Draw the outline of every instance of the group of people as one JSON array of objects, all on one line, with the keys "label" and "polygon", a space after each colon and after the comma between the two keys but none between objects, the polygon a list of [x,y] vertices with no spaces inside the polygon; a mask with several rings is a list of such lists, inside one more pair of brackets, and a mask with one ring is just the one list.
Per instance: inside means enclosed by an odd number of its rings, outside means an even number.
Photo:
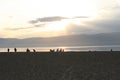
[{"label": "group of people", "polygon": [[57,48],[59,49],[50,49],[50,52],[64,52],[64,49],[60,48],[61,49]]},{"label": "group of people", "polygon": [[[30,52],[30,48],[29,50],[27,47],[26,52]],[[17,52],[17,48],[14,48],[14,52]],[[10,52],[10,49],[8,47],[7,52]],[[34,50],[33,48],[33,52],[36,52],[35,48]]]},{"label": "group of people", "polygon": [[[50,49],[50,52],[64,52],[64,49],[60,48],[56,48],[58,49]],[[27,48],[26,51],[26,52],[30,52],[32,51],[29,51],[31,50]],[[17,52],[17,48],[14,48],[14,52]],[[7,52],[10,52],[10,49],[8,47]],[[34,50],[32,52],[37,52],[36,51],[35,49],[31,49]]]},{"label": "group of people", "polygon": [[[17,52],[17,48],[14,48],[14,52]],[[8,47],[7,51],[10,52],[10,49]]]},{"label": "group of people", "polygon": [[[29,50],[27,47],[26,52],[30,52],[30,48]],[[36,52],[35,48],[34,50],[33,48],[33,52]]]}]

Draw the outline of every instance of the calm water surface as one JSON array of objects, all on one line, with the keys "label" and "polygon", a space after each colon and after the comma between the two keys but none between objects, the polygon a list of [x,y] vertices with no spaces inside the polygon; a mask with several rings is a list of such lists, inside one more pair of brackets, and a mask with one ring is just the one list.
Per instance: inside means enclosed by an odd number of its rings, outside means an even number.
[{"label": "calm water surface", "polygon": [[[24,47],[20,48],[21,47],[17,48],[17,51],[21,52],[25,52],[27,48],[29,48],[31,51],[32,52],[34,48],[36,51],[49,51],[51,49],[55,49],[62,48],[66,51],[90,51],[88,50],[95,51],[110,51],[111,48],[113,51],[120,51],[120,45],[106,45],[104,46],[70,46],[60,47],[62,46],[58,47]],[[0,52],[7,52],[7,48],[0,48]],[[14,51],[14,48],[9,48],[11,53],[12,52]]]}]

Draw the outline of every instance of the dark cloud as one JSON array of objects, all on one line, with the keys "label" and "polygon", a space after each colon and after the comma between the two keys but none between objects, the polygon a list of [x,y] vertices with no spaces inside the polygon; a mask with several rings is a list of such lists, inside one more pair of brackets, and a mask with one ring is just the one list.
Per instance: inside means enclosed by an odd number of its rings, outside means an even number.
[{"label": "dark cloud", "polygon": [[[120,32],[120,17],[119,19],[120,15],[120,6],[116,5],[115,6],[110,8],[109,10],[107,9],[108,10],[104,9],[107,11],[107,14],[104,14],[104,17],[101,16],[100,18],[102,19],[98,19],[96,20],[88,23],[91,25],[96,27],[97,28],[102,28],[102,29],[107,31],[108,32]],[[86,24],[88,24],[87,22]]]},{"label": "dark cloud", "polygon": [[[101,33],[116,32],[120,32],[120,19],[116,18],[111,18],[113,19],[105,19],[93,21],[90,21],[84,22],[82,23],[86,25],[78,24],[80,25],[77,25],[73,24],[68,26],[67,28],[68,32],[68,33],[81,34],[81,33],[86,34],[92,34]],[[116,16],[118,16],[117,14]]]},{"label": "dark cloud", "polygon": [[98,30],[92,27],[89,26],[91,25],[87,25],[77,24],[70,24],[69,26],[68,24],[66,31],[67,29],[68,34],[91,34],[96,33],[96,30]]},{"label": "dark cloud", "polygon": [[47,24],[45,23],[41,24],[35,24],[34,27],[43,27]]},{"label": "dark cloud", "polygon": [[50,17],[38,18],[37,21],[44,22],[48,22],[59,21],[63,19],[67,19],[68,18],[57,16],[53,16],[55,17]]},{"label": "dark cloud", "polygon": [[40,22],[48,22],[59,21],[63,19],[67,19],[68,18],[58,16],[54,16],[52,17],[48,17],[38,18],[35,20],[28,21],[32,24],[34,24]]},{"label": "dark cloud", "polygon": [[54,16],[50,17],[46,17],[38,18],[34,20],[29,21],[29,23],[34,24],[40,22],[49,22],[60,21],[64,19],[69,19],[82,18],[89,18],[86,16],[76,16],[71,18],[58,16]]},{"label": "dark cloud", "polygon": [[33,20],[29,21],[29,23],[34,24],[38,22],[37,20]]},{"label": "dark cloud", "polygon": [[31,28],[32,27],[27,27],[23,28],[6,28],[6,30],[18,30]]},{"label": "dark cloud", "polygon": [[101,22],[101,20],[90,24],[97,27],[95,28],[101,28],[107,31],[112,32],[116,32],[114,31],[118,32],[120,29],[120,20],[114,19],[110,19],[112,20],[103,20]]}]

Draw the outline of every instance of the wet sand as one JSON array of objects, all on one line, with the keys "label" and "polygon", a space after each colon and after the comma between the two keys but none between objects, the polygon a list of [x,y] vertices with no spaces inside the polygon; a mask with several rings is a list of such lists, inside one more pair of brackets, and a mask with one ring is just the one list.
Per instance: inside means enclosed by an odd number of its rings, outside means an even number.
[{"label": "wet sand", "polygon": [[0,55],[0,80],[120,80],[120,52],[118,51],[111,52],[107,51],[101,51],[97,52],[69,52],[59,53],[41,52],[32,53],[34,52],[27,53],[25,52],[16,52],[18,53],[11,52],[9,53],[5,52],[1,52]]}]

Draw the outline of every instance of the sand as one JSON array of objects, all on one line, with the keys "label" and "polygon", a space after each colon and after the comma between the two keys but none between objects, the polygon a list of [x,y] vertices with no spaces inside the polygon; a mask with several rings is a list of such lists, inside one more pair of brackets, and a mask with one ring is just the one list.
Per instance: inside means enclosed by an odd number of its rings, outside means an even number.
[{"label": "sand", "polygon": [[0,54],[0,80],[120,80],[120,52],[118,51],[111,52],[107,51],[101,51],[97,52],[72,52],[58,53],[40,52],[32,53],[34,52],[29,53],[23,52],[15,52],[17,53],[11,52],[12,53],[2,52]]}]

